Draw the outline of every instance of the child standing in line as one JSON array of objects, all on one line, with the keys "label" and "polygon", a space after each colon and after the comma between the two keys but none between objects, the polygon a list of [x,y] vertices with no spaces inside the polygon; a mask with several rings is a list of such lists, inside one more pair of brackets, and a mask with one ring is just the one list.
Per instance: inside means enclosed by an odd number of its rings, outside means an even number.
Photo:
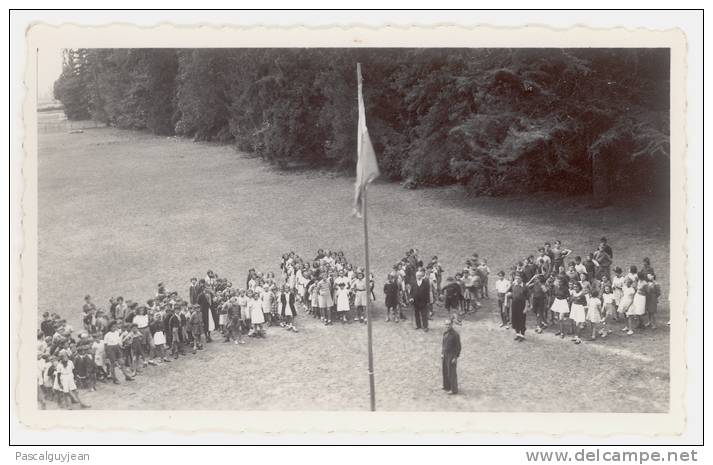
[{"label": "child standing in line", "polygon": [[159,311],[155,315],[154,319],[151,323],[151,331],[153,334],[153,342],[156,355],[158,359],[164,362],[170,362],[170,359],[166,355],[165,347],[166,343],[166,336],[164,331],[165,327],[162,315]]},{"label": "child standing in line", "polygon": [[[348,313],[350,309],[349,296],[349,291],[346,287],[346,282],[338,282],[338,288],[335,294],[335,298],[337,302],[337,306],[338,318],[343,322],[341,323],[346,323],[348,318]],[[387,316],[388,314],[388,308],[387,310]]]},{"label": "child standing in line", "polygon": [[237,302],[240,308],[240,315],[241,323],[240,332],[241,336],[246,333],[250,330],[250,315],[247,307],[248,305],[248,299],[246,295],[246,291],[244,289],[240,289],[239,294],[237,298]]},{"label": "child standing in line", "polygon": [[[602,321],[601,314],[602,304],[597,291],[593,291],[591,294],[587,304],[587,309],[586,320],[590,323],[592,331],[592,340],[596,340],[597,329],[599,329]],[[602,327],[598,333],[603,337],[607,336]]]},{"label": "child standing in line", "polygon": [[297,333],[298,331],[295,325],[295,321],[297,314],[295,306],[295,301],[299,299],[295,296],[296,290],[285,285],[279,298],[281,306],[281,315],[285,323],[285,329],[290,330]]},{"label": "child standing in line", "polygon": [[632,303],[629,307],[627,314],[628,318],[628,327],[627,334],[631,336],[634,332],[633,329],[639,327],[634,325],[634,322],[641,323],[641,317],[646,313],[646,293],[648,285],[645,280],[639,280],[636,285],[636,289],[633,298]]},{"label": "child standing in line", "polygon": [[97,378],[101,381],[104,381],[109,377],[105,368],[106,363],[105,348],[105,343],[100,332],[94,333],[94,341],[91,346],[94,356],[95,369]]},{"label": "child standing in line", "polygon": [[232,339],[236,345],[244,343],[241,332],[241,309],[238,303],[238,297],[232,296],[226,304],[227,319],[226,330],[226,336],[224,342],[229,343]]},{"label": "child standing in line", "polygon": [[202,337],[204,332],[202,315],[199,304],[194,304],[191,308],[191,312],[189,320],[189,324],[192,336],[193,336],[193,348],[192,353],[195,354],[197,350],[203,350]]},{"label": "child standing in line", "polygon": [[309,300],[311,307],[310,313],[312,314],[313,318],[320,318],[319,298],[318,291],[318,281],[315,277],[308,286],[308,290]]},{"label": "child standing in line", "polygon": [[587,303],[585,293],[585,291],[579,282],[575,282],[573,291],[571,298],[572,301],[570,311],[570,318],[572,319],[574,328],[574,336],[572,340],[577,344],[581,344],[580,332],[582,327],[586,321],[586,307]]},{"label": "child standing in line", "polygon": [[321,318],[325,325],[332,325],[332,318],[331,311],[333,304],[331,285],[328,275],[325,271],[321,277],[317,285],[318,302]]},{"label": "child standing in line", "polygon": [[143,306],[137,310],[137,314],[132,318],[132,323],[136,325],[139,333],[138,342],[141,346],[142,353],[148,354],[148,359],[149,363],[153,364],[154,352],[154,345],[149,322],[149,317],[147,313],[147,307]]},{"label": "child standing in line", "polygon": [[181,328],[181,322],[179,317],[174,309],[169,307],[163,320],[165,335],[166,333],[166,347],[170,349],[171,354],[176,360],[180,355],[184,355],[181,344],[182,340],[180,332]]},{"label": "child standing in line", "polygon": [[481,284],[480,279],[477,275],[476,268],[470,268],[464,276],[463,281],[465,287],[464,300],[464,312],[466,313],[470,312],[471,308],[471,301],[477,299],[479,291],[479,287]]},{"label": "child standing in line", "polygon": [[487,259],[483,258],[477,268],[477,272],[481,280],[481,285],[480,289],[481,297],[489,299],[489,279],[490,269],[487,263]]},{"label": "child standing in line", "polygon": [[272,295],[271,300],[271,320],[275,325],[275,322],[279,322],[279,325],[284,327],[284,319],[282,316],[280,306],[280,300],[281,292],[276,284],[272,284],[270,291]]},{"label": "child standing in line", "polygon": [[656,317],[658,302],[661,292],[660,286],[656,281],[656,275],[652,272],[647,274],[648,283],[646,291],[646,313],[648,316],[651,329],[657,329],[656,321]]},{"label": "child standing in line", "polygon": [[499,312],[500,310],[501,321],[500,328],[504,327],[509,330],[509,320],[507,308],[505,304],[505,298],[506,294],[510,291],[511,282],[505,278],[505,272],[501,270],[497,273],[498,278],[495,285],[497,294]]},{"label": "child standing in line", "polygon": [[617,308],[618,308],[621,302],[623,295],[623,289],[625,285],[626,278],[623,274],[623,270],[618,266],[614,268],[615,275],[612,279],[612,289],[614,297],[614,302]]},{"label": "child standing in line", "polygon": [[[396,276],[393,272],[388,275],[383,291],[385,296],[386,316],[386,320],[388,323],[393,315],[393,321],[397,323],[400,321],[398,312],[399,294],[399,286],[396,280]],[[441,283],[436,283],[439,288]]]},{"label": "child standing in line", "polygon": [[[614,295],[612,291],[611,285],[606,285],[603,287],[602,302],[604,316],[603,321],[603,326],[606,326],[609,319],[616,321],[617,308],[614,299]],[[605,333],[610,333],[604,328],[601,330]]]},{"label": "child standing in line", "polygon": [[[623,284],[622,293],[622,297],[618,306],[617,311],[621,318],[627,321],[629,309],[633,302],[634,297],[636,290],[633,285],[633,281],[627,277]],[[624,327],[622,331],[628,332],[630,328]],[[633,334],[633,331],[630,333]]]},{"label": "child standing in line", "polygon": [[[132,373],[139,373],[141,368],[146,367],[147,363],[141,342],[142,335],[140,333],[136,324],[131,323],[129,326],[129,331],[124,340],[130,362],[130,365]],[[140,358],[142,362],[138,362]]]},{"label": "child standing in line", "polygon": [[64,351],[60,351],[60,362],[57,368],[61,389],[66,400],[80,404],[81,408],[89,408],[89,406],[80,400],[74,378],[74,363],[70,360],[67,352],[63,350]]},{"label": "child standing in line", "polygon": [[265,322],[267,327],[270,327],[272,323],[272,319],[271,315],[272,311],[272,304],[274,299],[274,295],[270,289],[269,286],[265,286],[265,289],[260,297],[262,308],[264,322]]},{"label": "child standing in line", "polygon": [[248,307],[251,319],[252,327],[253,325],[252,331],[248,336],[259,337],[264,337],[263,328],[265,321],[262,303],[258,293],[250,293],[249,291],[248,296],[250,299],[248,303]]},{"label": "child standing in line", "polygon": [[558,330],[555,334],[555,336],[565,337],[564,326],[565,321],[567,320],[570,312],[568,301],[570,294],[569,287],[562,278],[559,277],[555,279],[553,291],[554,299],[551,309],[556,316],[558,321]]},{"label": "child standing in line", "polygon": [[362,271],[358,271],[355,279],[352,285],[352,290],[355,296],[354,304],[358,314],[354,317],[354,321],[359,321],[362,323],[366,323],[366,318],[365,311],[367,303],[367,282]]},{"label": "child standing in line", "polygon": [[224,301],[220,306],[218,311],[219,319],[219,323],[218,328],[222,335],[226,335],[226,327],[228,319],[228,311],[227,307],[228,305],[228,301]]}]

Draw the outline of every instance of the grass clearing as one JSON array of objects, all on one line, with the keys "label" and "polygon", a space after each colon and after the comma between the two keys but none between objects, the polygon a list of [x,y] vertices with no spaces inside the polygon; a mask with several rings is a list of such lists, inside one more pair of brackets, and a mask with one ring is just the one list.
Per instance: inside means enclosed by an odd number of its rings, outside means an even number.
[{"label": "grass clearing", "polygon": [[[615,206],[594,210],[583,207],[584,199],[541,196],[501,199],[465,197],[457,187],[407,191],[391,183],[376,183],[369,188],[371,264],[377,280],[373,346],[378,410],[665,412],[669,407],[668,275],[669,263],[668,210],[652,204],[643,207]],[[39,311],[57,311],[79,328],[82,299],[88,292],[101,307],[114,295],[142,302],[154,294],[159,280],[186,296],[190,278],[212,269],[243,287],[248,268],[277,271],[281,253],[291,250],[310,258],[318,248],[341,249],[354,264],[363,262],[362,223],[350,217],[353,183],[351,178],[306,171],[291,173],[277,171],[258,160],[238,155],[233,148],[100,127],[79,133],[44,133],[39,138]],[[383,298],[379,291],[386,273],[408,248],[416,247],[426,256],[438,254],[449,275],[475,250],[488,259],[492,270],[506,269],[515,259],[535,251],[543,241],[559,238],[578,255],[594,247],[602,234],[610,238],[618,265],[638,264],[648,255],[659,274],[663,294],[659,311],[660,329],[626,337],[617,330],[609,339],[575,345],[548,332],[538,335],[528,330],[526,343],[515,344],[512,331],[499,329],[496,302],[485,300],[481,310],[458,328],[464,345],[458,373],[462,396],[445,396],[440,389],[440,349],[442,310],[436,312],[433,332],[416,332],[411,322],[383,323]],[[362,325],[324,327],[302,313],[298,321],[299,335],[271,327],[266,340],[252,340],[243,346],[213,342],[206,350],[160,367],[150,367],[130,385],[101,385],[96,393],[82,393],[94,409],[233,409],[366,410],[370,406],[366,365],[366,328]]]}]

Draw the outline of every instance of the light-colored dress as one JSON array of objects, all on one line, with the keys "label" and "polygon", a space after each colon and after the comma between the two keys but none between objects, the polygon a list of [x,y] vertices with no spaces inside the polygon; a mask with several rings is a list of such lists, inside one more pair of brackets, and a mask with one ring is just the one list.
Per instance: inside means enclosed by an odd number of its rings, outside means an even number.
[{"label": "light-colored dress", "polygon": [[313,283],[310,287],[309,291],[310,293],[310,300],[311,306],[315,308],[319,308],[318,284],[319,283]]},{"label": "light-colored dress", "polygon": [[38,386],[43,386],[45,381],[44,379],[45,373],[47,369],[48,362],[42,358],[38,359],[38,365],[37,370],[38,368],[37,376]]},{"label": "light-colored dress", "polygon": [[241,319],[244,320],[250,319],[250,316],[247,305],[248,305],[248,300],[246,296],[239,296],[238,299],[238,304],[240,308]]},{"label": "light-colored dress", "polygon": [[614,298],[614,302],[617,307],[620,305],[621,300],[623,296],[623,286],[624,288],[626,278],[624,276],[618,277],[615,276],[612,280],[612,286]]},{"label": "light-colored dress", "polygon": [[251,322],[253,324],[264,324],[265,320],[263,313],[262,304],[260,300],[253,299],[249,301],[247,306],[249,311]]},{"label": "light-colored dress", "polygon": [[602,303],[600,299],[596,297],[590,297],[588,304],[588,309],[586,317],[586,320],[592,323],[599,323],[602,321],[601,314]]},{"label": "light-colored dress", "polygon": [[165,335],[163,331],[156,331],[153,336],[153,341],[156,346],[162,345],[166,343],[166,340]]},{"label": "light-colored dress", "polygon": [[261,299],[262,303],[262,312],[266,314],[271,312],[274,296],[272,292],[268,290],[266,290],[262,295]]},{"label": "light-colored dress", "polygon": [[367,303],[367,296],[366,292],[367,288],[366,279],[364,278],[362,279],[355,279],[353,283],[353,289],[355,294],[354,306],[361,306],[366,307]]},{"label": "light-colored dress", "polygon": [[638,282],[637,286],[637,290],[633,297],[633,303],[629,308],[628,315],[637,316],[644,315],[646,312],[646,293],[647,283],[643,280]]},{"label": "light-colored dress", "polygon": [[337,309],[338,312],[347,312],[350,310],[349,299],[349,291],[345,288],[341,288],[336,291]]},{"label": "light-colored dress", "polygon": [[636,290],[633,286],[631,287],[624,286],[622,290],[623,294],[620,302],[618,308],[618,313],[627,313],[633,302],[634,296]]},{"label": "light-colored dress", "polygon": [[319,308],[331,308],[334,304],[331,293],[329,281],[325,280],[321,280],[317,285],[318,299],[318,304]]},{"label": "light-colored dress", "polygon": [[585,305],[577,303],[572,303],[570,311],[570,318],[576,323],[584,323],[586,320],[586,314]]},{"label": "light-colored dress", "polygon": [[57,369],[59,374],[59,378],[62,384],[61,388],[63,392],[68,393],[77,389],[74,378],[73,369],[74,371],[74,366],[72,361],[68,359],[66,367],[61,361],[57,365]]},{"label": "light-colored dress", "polygon": [[614,294],[612,293],[606,294],[606,293],[602,295],[603,301],[603,305],[606,315],[610,316],[614,316],[616,313],[616,309],[617,307],[615,301]]}]

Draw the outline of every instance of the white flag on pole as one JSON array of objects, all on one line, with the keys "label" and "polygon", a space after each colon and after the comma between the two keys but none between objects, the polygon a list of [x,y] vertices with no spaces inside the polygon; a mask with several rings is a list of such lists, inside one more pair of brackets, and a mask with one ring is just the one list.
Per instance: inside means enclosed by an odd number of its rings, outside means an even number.
[{"label": "white flag on pole", "polygon": [[379,176],[379,170],[375,154],[366,124],[365,113],[362,91],[362,80],[360,64],[357,64],[358,84],[358,137],[357,141],[358,155],[356,173],[355,191],[353,215],[360,217],[362,209],[363,192],[367,185]]}]

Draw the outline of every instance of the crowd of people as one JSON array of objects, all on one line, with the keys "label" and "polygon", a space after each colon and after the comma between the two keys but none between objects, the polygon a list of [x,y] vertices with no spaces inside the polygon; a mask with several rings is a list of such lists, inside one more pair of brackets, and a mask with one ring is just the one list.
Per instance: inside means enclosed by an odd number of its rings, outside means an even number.
[{"label": "crowd of people", "polygon": [[560,241],[545,242],[536,255],[529,255],[513,265],[508,274],[500,270],[495,285],[501,318],[501,327],[509,328],[510,324],[516,333],[515,339],[522,342],[525,338],[527,312],[530,308],[536,317],[535,332],[541,333],[550,326],[555,328],[555,335],[564,338],[570,333],[575,344],[581,344],[583,331],[588,328],[591,333],[591,340],[611,334],[614,321],[624,321],[621,331],[629,335],[640,329],[657,327],[656,313],[661,290],[649,258],[643,258],[641,266],[629,265],[627,274],[620,266],[614,266],[614,253],[606,237],[602,237],[597,248],[584,256],[573,256],[572,250],[564,247]]},{"label": "crowd of people", "polygon": [[293,252],[284,254],[280,263],[281,280],[272,273],[249,269],[244,288],[235,288],[232,282],[209,269],[204,278],[190,280],[187,299],[181,298],[177,291],[167,291],[163,283],[158,283],[156,294],[143,304],[125,299],[121,296],[109,298],[108,310],[97,307],[89,295],[85,296],[81,314],[83,328],[78,332],[57,313],[44,312],[38,333],[38,401],[43,408],[48,400],[56,401],[59,407],[68,408],[73,404],[88,407],[80,398],[78,388],[96,390],[97,382],[111,382],[120,384],[116,371],[120,371],[125,381],[132,381],[148,367],[169,363],[190,352],[194,354],[218,334],[225,343],[246,344],[246,337],[265,338],[267,327],[276,326],[297,334],[296,320],[299,307],[328,326],[336,321],[366,323],[367,294],[375,301],[373,274],[367,282],[363,268],[348,263],[343,253],[320,249],[313,260],[305,261]]},{"label": "crowd of people", "polygon": [[[89,407],[79,398],[78,387],[96,391],[97,381],[119,383],[117,369],[126,381],[132,381],[148,367],[169,363],[190,352],[194,354],[217,335],[226,343],[245,344],[248,337],[264,338],[268,327],[275,326],[296,333],[298,309],[329,326],[335,323],[367,322],[367,300],[375,301],[373,274],[367,280],[364,269],[349,262],[342,252],[319,249],[312,260],[305,260],[292,251],[281,255],[279,279],[274,273],[249,270],[244,288],[237,288],[228,280],[209,270],[204,278],[190,280],[187,300],[159,283],[155,295],[143,304],[112,297],[106,310],[97,307],[89,295],[85,296],[82,311],[82,330],[76,331],[57,313],[44,312],[38,333],[38,401],[42,407],[51,399],[64,409],[74,404]],[[621,330],[630,335],[642,328],[656,328],[656,313],[661,290],[649,258],[644,258],[641,266],[630,265],[626,274],[620,266],[614,266],[614,253],[606,238],[602,238],[598,247],[583,257],[575,255],[559,241],[545,242],[538,252],[515,263],[508,272],[499,271],[492,287],[496,293],[501,328],[514,328],[516,341],[525,341],[527,313],[531,310],[535,317],[535,332],[540,333],[552,326],[555,335],[565,338],[568,333],[580,345],[582,332],[589,327],[592,339],[610,334],[615,322],[624,321]],[[461,325],[465,316],[481,308],[481,300],[490,298],[490,270],[487,260],[476,253],[466,259],[463,268],[444,280],[444,269],[436,255],[424,263],[417,249],[410,249],[387,276],[384,286],[385,321],[398,323],[407,319],[412,308],[415,329],[427,331],[436,305],[443,306],[451,324]]]},{"label": "crowd of people", "polygon": [[177,291],[167,291],[163,283],[158,283],[156,294],[143,304],[126,300],[121,296],[109,298],[108,310],[97,307],[89,295],[85,296],[82,311],[82,329],[77,331],[58,314],[44,312],[38,333],[38,401],[43,408],[47,401],[56,401],[60,408],[68,408],[73,404],[88,407],[79,397],[78,387],[96,391],[97,382],[112,382],[118,384],[117,370],[121,372],[125,381],[132,381],[148,367],[169,363],[190,352],[194,354],[217,335],[226,343],[246,344],[246,337],[264,338],[268,326],[279,326],[296,334],[296,288],[287,282],[278,286],[274,273],[249,271],[245,288],[236,289],[230,281],[209,270],[204,278],[190,280],[187,300],[180,297]]},{"label": "crowd of people", "polygon": [[280,266],[285,284],[289,288],[294,290],[302,305],[312,317],[320,319],[324,325],[331,325],[335,322],[348,323],[352,322],[367,323],[367,299],[375,300],[373,274],[367,279],[363,268],[354,265],[347,260],[343,252],[319,249],[312,260],[304,260],[293,251],[283,254]]}]

